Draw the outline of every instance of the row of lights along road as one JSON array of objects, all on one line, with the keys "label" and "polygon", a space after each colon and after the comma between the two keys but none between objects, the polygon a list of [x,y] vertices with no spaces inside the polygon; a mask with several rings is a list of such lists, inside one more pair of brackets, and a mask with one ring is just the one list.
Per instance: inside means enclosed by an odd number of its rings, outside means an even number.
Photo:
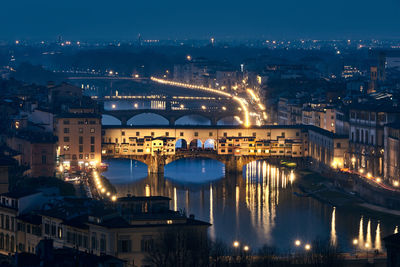
[{"label": "row of lights along road", "polygon": [[102,184],[98,174],[97,171],[94,170],[93,173],[94,182],[95,182],[98,192],[104,194],[105,196],[110,198],[111,201],[116,201],[117,199],[116,195],[112,195],[111,197],[111,194]]}]

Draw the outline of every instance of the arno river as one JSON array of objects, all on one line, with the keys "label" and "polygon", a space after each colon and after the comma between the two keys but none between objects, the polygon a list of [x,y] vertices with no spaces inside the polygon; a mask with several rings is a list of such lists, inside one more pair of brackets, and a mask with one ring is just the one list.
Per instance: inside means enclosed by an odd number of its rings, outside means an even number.
[{"label": "arno river", "polygon": [[231,244],[235,239],[254,248],[258,248],[265,244],[277,247],[282,250],[294,249],[294,241],[298,239],[304,243],[316,240],[327,240],[340,246],[343,250],[352,251],[357,247],[352,244],[354,238],[358,240],[357,250],[364,249],[366,243],[370,244],[370,249],[383,249],[384,245],[380,239],[386,235],[393,233],[396,227],[396,223],[400,224],[400,219],[390,216],[382,216],[373,212],[364,211],[339,207],[335,208],[310,197],[304,197],[293,192],[300,192],[296,185],[296,180],[301,178],[294,172],[272,166],[264,161],[259,161],[248,164],[244,169],[242,176],[224,176],[224,164],[208,159],[181,159],[166,166],[164,178],[151,177],[147,176],[147,167],[142,163],[129,160],[109,160],[109,170],[104,174],[116,188],[120,197],[129,194],[138,196],[145,195],[159,195],[171,197],[171,209],[184,211],[188,214],[194,214],[197,219],[208,221],[212,224],[209,230],[210,238],[219,239]]},{"label": "arno river", "polygon": [[[166,165],[164,177],[148,177],[146,165],[137,161],[116,159],[108,161],[109,169],[104,174],[116,188],[119,196],[125,196],[129,194],[139,196],[161,195],[171,198],[170,208],[177,211],[185,211],[187,215],[192,214],[198,219],[210,222],[209,235],[212,239],[220,239],[229,245],[236,240],[255,249],[259,248],[265,244],[276,247],[283,251],[296,249],[293,241],[300,240],[303,244],[318,240],[325,240],[338,245],[344,251],[350,252],[364,250],[367,243],[370,251],[385,249],[381,238],[394,232],[400,224],[399,217],[392,216],[353,207],[334,207],[310,197],[303,197],[296,183],[302,178],[297,172],[270,165],[265,161],[259,161],[248,164],[243,170],[243,174],[238,176],[225,175],[224,165],[217,161],[209,159],[182,159]],[[146,113],[141,120],[154,122],[156,118],[150,119]],[[187,118],[182,122],[185,124],[193,122],[193,118]],[[113,124],[114,123],[103,119],[103,123]],[[352,245],[355,238],[358,244]],[[203,123],[196,120],[196,124]]]}]

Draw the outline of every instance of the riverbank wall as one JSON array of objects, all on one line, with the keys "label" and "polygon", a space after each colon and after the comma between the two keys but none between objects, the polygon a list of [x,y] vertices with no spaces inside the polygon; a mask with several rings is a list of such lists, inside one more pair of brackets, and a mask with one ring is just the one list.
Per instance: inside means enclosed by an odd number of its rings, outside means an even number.
[{"label": "riverbank wall", "polygon": [[338,170],[312,160],[308,160],[309,164],[305,164],[310,170],[315,172],[329,179],[333,183],[335,187],[344,191],[351,194],[355,194],[364,201],[371,204],[380,206],[388,209],[395,210],[400,210],[400,191],[393,191],[382,188],[374,182],[356,174],[349,173]]}]

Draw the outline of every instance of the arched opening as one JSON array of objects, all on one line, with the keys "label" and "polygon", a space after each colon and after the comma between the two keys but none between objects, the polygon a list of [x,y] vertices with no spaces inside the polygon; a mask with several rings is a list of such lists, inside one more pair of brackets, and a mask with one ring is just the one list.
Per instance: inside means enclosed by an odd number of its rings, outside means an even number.
[{"label": "arched opening", "polygon": [[109,159],[103,161],[109,165],[108,169],[104,172],[104,176],[106,176],[113,185],[126,184],[130,183],[134,181],[142,179],[146,177],[148,172],[147,173],[148,168],[146,164],[140,161],[132,159]]},{"label": "arched opening", "polygon": [[175,146],[176,150],[176,151],[181,150],[186,150],[188,149],[188,145],[186,140],[184,139],[178,139],[176,142]]},{"label": "arched opening", "polygon": [[127,121],[127,124],[130,125],[169,125],[169,121],[164,117],[160,115],[153,113],[143,113],[134,116]]},{"label": "arched opening", "polygon": [[170,163],[165,166],[165,178],[173,180],[182,183],[188,182],[189,183],[198,183],[202,184],[209,181],[213,181],[218,180],[224,177],[225,171],[224,173],[225,168],[223,163],[217,160],[203,157],[197,158],[182,158],[177,160]]},{"label": "arched opening", "polygon": [[222,118],[221,119],[217,121],[217,125],[218,125],[227,126],[225,125],[232,126],[236,126],[240,125],[239,121],[234,117],[236,116],[230,116]]},{"label": "arched opening", "polygon": [[203,144],[202,144],[201,140],[197,139],[195,139],[191,141],[189,145],[189,149],[192,150],[199,150],[203,148]]},{"label": "arched opening", "polygon": [[203,116],[194,114],[192,115],[186,115],[181,117],[175,121],[175,125],[211,125],[211,120]]},{"label": "arched opening", "polygon": [[102,114],[102,125],[121,125],[121,121],[118,119],[110,115],[108,115],[104,114],[103,116]]},{"label": "arched opening", "polygon": [[216,148],[216,141],[213,139],[207,139],[204,143],[204,149],[209,150],[215,150]]}]

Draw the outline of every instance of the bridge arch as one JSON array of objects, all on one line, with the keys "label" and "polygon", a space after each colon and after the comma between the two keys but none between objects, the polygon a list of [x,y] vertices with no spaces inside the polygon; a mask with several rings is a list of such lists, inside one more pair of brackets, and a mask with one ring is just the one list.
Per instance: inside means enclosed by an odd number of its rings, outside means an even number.
[{"label": "bridge arch", "polygon": [[179,149],[184,150],[188,149],[188,143],[186,139],[182,138],[177,140],[176,139],[175,145],[175,149]]},{"label": "bridge arch", "polygon": [[204,143],[204,149],[209,149],[216,150],[216,145],[217,143],[215,139],[210,138],[210,139],[205,140]]},{"label": "bridge arch", "polygon": [[102,117],[102,125],[122,125],[122,124],[121,120],[114,116],[106,114],[103,114]]},{"label": "bridge arch", "polygon": [[203,148],[203,142],[199,139],[194,139],[190,141],[189,145],[189,149],[199,149]]},{"label": "bridge arch", "polygon": [[210,125],[212,124],[212,120],[206,116],[194,113],[192,114],[186,114],[175,118],[175,125]]},{"label": "bridge arch", "polygon": [[169,120],[165,117],[155,112],[148,112],[144,113],[141,113],[133,116],[128,119],[127,123],[129,125],[169,125]]},{"label": "bridge arch", "polygon": [[227,117],[222,117],[217,120],[217,125],[232,125],[236,126],[240,125],[240,124],[236,118],[235,120],[235,116],[225,116]]}]

